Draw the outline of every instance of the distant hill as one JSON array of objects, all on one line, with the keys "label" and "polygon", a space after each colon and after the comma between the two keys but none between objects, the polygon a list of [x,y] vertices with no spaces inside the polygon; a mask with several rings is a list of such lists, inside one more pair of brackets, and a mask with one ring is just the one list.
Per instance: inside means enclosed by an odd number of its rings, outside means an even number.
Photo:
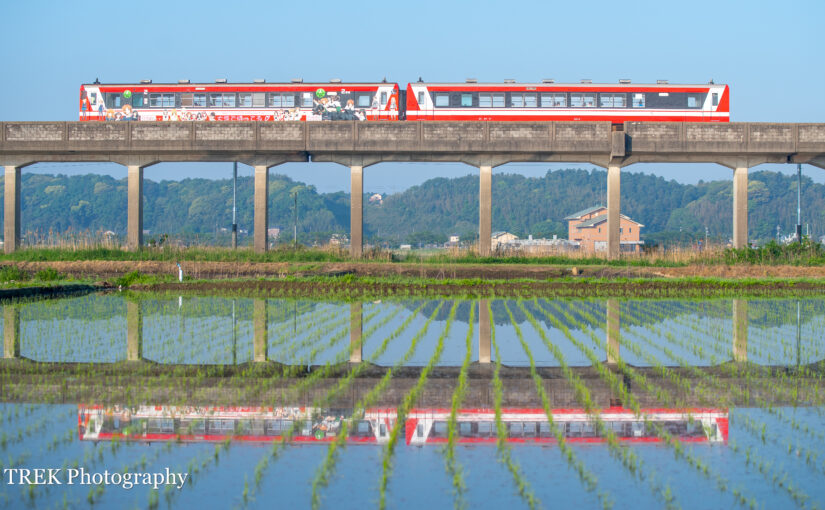
[{"label": "distant hill", "polygon": [[[395,242],[416,242],[445,241],[450,234],[459,234],[464,240],[477,237],[478,207],[478,176],[472,176],[432,179],[403,192],[384,196],[383,203],[365,201],[365,236]],[[626,172],[622,174],[622,212],[645,225],[643,236],[648,242],[692,235],[703,236],[706,225],[714,238],[730,238],[732,218],[732,185],[730,180],[683,184],[646,174]],[[571,169],[549,172],[539,179],[512,174],[493,175],[493,229],[538,237],[567,236],[565,216],[581,209],[605,202],[606,172]],[[24,231],[54,232],[111,230],[123,236],[126,229],[126,180],[103,175],[78,176],[27,174],[24,170],[22,192],[22,226]],[[230,228],[232,211],[232,180],[192,179],[156,182],[144,180],[144,228],[155,234],[212,236],[217,228]],[[349,229],[349,195],[344,192],[321,194],[315,188],[276,174],[270,180],[270,226],[282,228],[286,237],[291,238],[293,211],[292,191],[298,189],[299,231],[302,241],[325,240],[332,232],[346,233]],[[796,222],[796,178],[772,172],[752,172],[749,177],[749,235],[753,240],[775,237],[777,223],[787,234]],[[803,182],[803,217],[817,235],[825,234],[825,187],[806,178]],[[252,231],[253,218],[253,178],[238,177],[238,228]]]}]

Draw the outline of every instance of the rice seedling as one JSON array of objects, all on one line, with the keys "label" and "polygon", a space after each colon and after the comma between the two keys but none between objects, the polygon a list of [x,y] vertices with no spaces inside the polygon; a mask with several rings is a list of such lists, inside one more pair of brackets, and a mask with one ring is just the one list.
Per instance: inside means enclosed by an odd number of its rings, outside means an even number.
[{"label": "rice seedling", "polygon": [[[553,420],[552,407],[546,392],[541,378],[537,371],[533,357],[528,344],[524,339],[521,329],[515,320],[509,306],[505,303],[505,309],[529,362],[531,375],[536,386],[551,432],[555,437],[560,451],[570,466],[577,474],[580,480],[588,491],[597,491],[597,478],[587,469],[582,461],[577,456],[566,440],[565,436]],[[608,492],[598,490],[597,494],[603,508],[612,508],[613,502]],[[518,306],[527,317],[528,313],[522,302],[518,302]],[[528,319],[536,320],[530,315]]]},{"label": "rice seedling", "polygon": [[466,393],[468,371],[472,355],[472,348],[473,328],[475,316],[475,305],[470,306],[470,313],[468,321],[468,330],[465,340],[465,352],[458,379],[458,383],[451,400],[451,410],[448,422],[448,439],[444,449],[445,467],[452,481],[454,492],[454,505],[457,510],[465,508],[466,503],[462,497],[467,488],[463,478],[462,468],[455,457],[455,448],[457,432],[457,415]]}]

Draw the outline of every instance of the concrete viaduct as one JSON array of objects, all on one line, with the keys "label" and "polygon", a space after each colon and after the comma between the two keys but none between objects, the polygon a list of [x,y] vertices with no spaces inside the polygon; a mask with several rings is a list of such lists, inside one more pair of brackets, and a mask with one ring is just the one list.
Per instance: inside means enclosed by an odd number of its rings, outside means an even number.
[{"label": "concrete viaduct", "polygon": [[733,169],[733,243],[738,249],[747,245],[747,208],[748,168],[765,163],[803,163],[825,168],[825,124],[757,123],[656,123],[630,122],[614,126],[607,122],[254,122],[0,122],[0,162],[5,168],[5,190],[4,245],[6,253],[16,250],[20,243],[21,168],[39,162],[115,162],[128,167],[128,248],[139,249],[142,243],[143,168],[162,162],[199,161],[238,161],[255,167],[254,248],[261,253],[267,249],[268,208],[267,204],[269,168],[286,162],[297,161],[335,162],[351,168],[351,254],[356,258],[363,253],[363,174],[365,167],[387,161],[423,162],[463,162],[480,168],[479,251],[483,256],[491,254],[491,168],[511,162],[586,162],[607,168],[608,257],[619,257],[620,169],[634,163],[716,163]]}]

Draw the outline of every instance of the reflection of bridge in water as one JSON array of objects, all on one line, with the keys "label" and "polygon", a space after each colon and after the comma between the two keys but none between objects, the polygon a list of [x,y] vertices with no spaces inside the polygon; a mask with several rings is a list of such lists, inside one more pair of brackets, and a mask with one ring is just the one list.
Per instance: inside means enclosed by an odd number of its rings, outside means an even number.
[{"label": "reflection of bridge in water", "polygon": [[[733,299],[730,310],[732,323],[729,361],[748,362],[748,332],[750,324],[755,320],[760,324],[764,323],[763,317],[749,318],[749,301],[742,299]],[[614,365],[621,357],[621,337],[622,333],[620,301],[614,298],[608,298],[603,310],[591,315],[604,321],[605,349],[601,360]],[[147,308],[147,301],[125,299],[126,329],[125,359],[129,361],[143,360],[143,337],[144,315]],[[253,361],[258,362],[268,362],[268,328],[272,318],[270,312],[271,305],[268,299],[256,298],[252,300],[251,310],[253,345]],[[20,304],[3,305],[4,313],[3,330],[5,358],[19,358],[21,353],[20,316]],[[491,362],[490,300],[482,299],[477,302],[478,330],[478,362],[484,365]],[[362,337],[363,329],[363,303],[354,302],[349,305],[350,362],[359,364],[363,359]],[[469,308],[476,305],[471,301],[460,305],[457,319],[468,320]],[[571,306],[565,311],[577,319],[582,318],[575,306]],[[559,315],[558,320],[572,329],[576,327],[568,318]],[[504,312],[496,309],[502,305],[497,301],[492,301],[492,308],[498,318]],[[526,320],[515,306],[513,312],[519,322]],[[439,313],[438,321],[446,319],[446,308]],[[643,322],[637,317],[633,317],[630,324]],[[551,323],[539,317],[546,327],[551,328]],[[665,313],[678,313],[681,311],[666,309]],[[663,319],[645,318],[657,322]],[[429,313],[426,306],[421,313]],[[588,324],[597,329],[596,324]],[[689,313],[693,310],[680,310]],[[797,345],[797,358],[800,349]]]}]

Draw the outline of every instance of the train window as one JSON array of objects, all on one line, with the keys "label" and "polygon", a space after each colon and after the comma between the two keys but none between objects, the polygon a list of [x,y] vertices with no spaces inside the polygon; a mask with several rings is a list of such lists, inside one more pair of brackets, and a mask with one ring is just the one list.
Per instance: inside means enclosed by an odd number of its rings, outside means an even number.
[{"label": "train window", "polygon": [[503,93],[494,93],[493,96],[492,106],[495,107],[505,107],[505,94]]},{"label": "train window", "polygon": [[550,437],[552,434],[550,427],[549,422],[540,422],[539,425],[539,436],[542,437]]},{"label": "train window", "polygon": [[483,93],[479,94],[479,107],[484,107],[488,108],[492,107],[492,95],[488,93]]},{"label": "train window", "polygon": [[425,100],[424,93],[423,91],[419,91],[418,94],[418,99],[419,107],[422,108],[423,108]]},{"label": "train window", "polygon": [[419,437],[423,437],[424,433],[424,431],[423,424],[418,424],[416,427],[416,435]]},{"label": "train window", "polygon": [[143,107],[144,105],[144,96],[140,94],[133,94],[132,99],[132,106],[135,107]]},{"label": "train window", "polygon": [[295,101],[295,95],[291,94],[284,94],[282,97],[282,106],[290,108],[291,107],[295,107],[296,102]]},{"label": "train window", "polygon": [[369,108],[371,103],[371,94],[359,94],[357,97],[357,103],[358,107],[363,108]]},{"label": "train window", "polygon": [[449,94],[445,93],[439,93],[435,95],[435,107],[449,107]]},{"label": "train window", "polygon": [[493,429],[493,423],[488,421],[482,421],[478,423],[477,429],[479,437],[488,437],[494,434]]},{"label": "train window", "polygon": [[281,94],[275,93],[270,93],[269,96],[269,107],[273,107],[278,108],[282,106],[282,98]]},{"label": "train window", "polygon": [[689,108],[695,108],[699,107],[699,102],[697,97],[695,96],[690,95],[687,97],[688,107]]},{"label": "train window", "polygon": [[524,103],[525,107],[532,108],[538,107],[537,106],[537,95],[533,93],[529,93],[524,95]]},{"label": "train window", "polygon": [[512,438],[515,437],[523,437],[523,422],[510,422],[507,424],[508,432],[508,436]]},{"label": "train window", "polygon": [[566,107],[566,94],[562,93],[545,93],[541,95],[541,107]]},{"label": "train window", "polygon": [[158,107],[167,108],[175,106],[175,95],[170,93],[168,94],[163,94],[155,93],[150,95],[150,107]]},{"label": "train window", "polygon": [[468,437],[472,436],[472,423],[468,422],[459,422],[458,424],[459,432],[459,436],[464,437]]},{"label": "train window", "polygon": [[194,94],[193,99],[193,106],[196,107],[202,108],[206,107],[206,94]]},{"label": "train window", "polygon": [[719,98],[719,94],[717,93],[713,93],[712,96],[712,106],[718,106]]},{"label": "train window", "polygon": [[193,105],[193,94],[191,93],[185,93],[181,94],[181,106],[184,107],[192,107]]},{"label": "train window", "polygon": [[380,97],[380,105],[382,106],[386,105],[387,101],[387,92],[381,92]]},{"label": "train window", "polygon": [[512,93],[511,96],[511,106],[515,108],[525,107],[524,106],[524,98],[523,94],[517,93]]},{"label": "train window", "polygon": [[599,95],[600,107],[604,108],[625,107],[625,94],[607,94],[603,93]]},{"label": "train window", "polygon": [[381,437],[385,437],[387,434],[387,427],[385,423],[380,423],[379,428],[379,434]]},{"label": "train window", "polygon": [[524,437],[537,437],[537,422],[524,422]]},{"label": "train window", "polygon": [[595,107],[596,105],[596,94],[594,93],[585,93],[584,95],[583,93],[584,106],[587,107]]},{"label": "train window", "polygon": [[303,92],[305,93],[302,93],[302,106],[305,107],[311,107],[313,106],[313,102],[312,93],[307,92]]},{"label": "train window", "polygon": [[464,107],[472,107],[473,105],[473,99],[472,94],[468,93],[462,93],[461,96],[461,106]]},{"label": "train window", "polygon": [[238,93],[238,107],[252,107],[252,93]]},{"label": "train window", "polygon": [[634,93],[633,95],[632,106],[636,108],[644,108],[645,106],[645,94],[643,93]]},{"label": "train window", "polygon": [[266,94],[262,92],[257,92],[252,94],[252,106],[256,108],[261,108],[265,107],[265,98]]},{"label": "train window", "polygon": [[570,102],[571,107],[578,108],[582,107],[584,104],[583,95],[579,93],[571,93]]},{"label": "train window", "polygon": [[223,101],[223,95],[219,93],[213,93],[209,95],[209,107],[216,107],[216,108],[224,106]]},{"label": "train window", "polygon": [[228,107],[233,108],[236,106],[236,95],[233,93],[224,93],[223,96],[223,103],[224,107]]},{"label": "train window", "polygon": [[553,95],[548,93],[546,94],[542,93],[544,94],[541,94],[540,103],[541,107],[545,108],[548,107],[553,107]]}]

